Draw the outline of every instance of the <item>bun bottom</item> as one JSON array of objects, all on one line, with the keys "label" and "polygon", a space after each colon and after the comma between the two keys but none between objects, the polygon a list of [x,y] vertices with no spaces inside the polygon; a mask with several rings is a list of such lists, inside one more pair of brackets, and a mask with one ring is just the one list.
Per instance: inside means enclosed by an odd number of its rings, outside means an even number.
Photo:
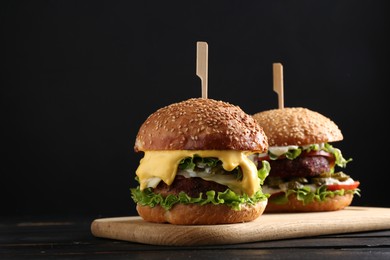
[{"label": "bun bottom", "polygon": [[342,196],[329,197],[324,201],[315,201],[308,204],[303,204],[303,202],[298,200],[295,195],[291,195],[288,197],[289,201],[284,204],[277,204],[273,203],[270,199],[264,213],[276,213],[299,212],[312,212],[331,211],[335,211],[343,209],[351,204],[353,199],[353,194],[346,194]]},{"label": "bun bottom", "polygon": [[236,211],[225,205],[218,205],[208,204],[204,205],[188,204],[180,204],[174,205],[171,209],[167,211],[158,205],[154,207],[144,206],[137,204],[136,208],[139,215],[146,221],[160,223],[167,223],[179,225],[205,225],[224,224],[228,224],[252,221],[262,215],[267,205],[267,200],[259,202],[255,205],[242,206],[240,211]]}]

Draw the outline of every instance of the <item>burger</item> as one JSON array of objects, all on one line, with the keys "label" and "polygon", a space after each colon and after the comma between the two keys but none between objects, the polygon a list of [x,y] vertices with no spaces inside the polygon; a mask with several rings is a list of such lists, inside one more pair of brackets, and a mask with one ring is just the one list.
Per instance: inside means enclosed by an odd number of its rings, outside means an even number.
[{"label": "burger", "polygon": [[263,213],[266,206],[268,197],[262,191],[261,186],[270,169],[268,162],[264,161],[258,165],[257,155],[266,152],[268,148],[267,138],[262,129],[251,116],[242,111],[240,107],[221,101],[204,98],[193,98],[172,104],[159,109],[150,115],[141,126],[136,137],[134,151],[144,153],[136,172],[137,188],[130,188],[132,198],[136,204],[137,213],[147,222],[166,223],[181,225],[201,225],[224,224],[253,221]]},{"label": "burger", "polygon": [[358,187],[360,183],[341,171],[352,159],[345,159],[339,149],[335,147],[330,143],[343,140],[343,136],[337,125],[330,119],[317,112],[302,107],[289,107],[285,108],[268,110],[252,115],[262,127],[268,138],[269,146],[267,153],[259,155],[259,161],[268,160],[271,169],[268,176],[263,185],[263,191],[270,195],[265,212],[298,212],[331,211],[340,210],[351,204],[355,194],[360,196]]}]

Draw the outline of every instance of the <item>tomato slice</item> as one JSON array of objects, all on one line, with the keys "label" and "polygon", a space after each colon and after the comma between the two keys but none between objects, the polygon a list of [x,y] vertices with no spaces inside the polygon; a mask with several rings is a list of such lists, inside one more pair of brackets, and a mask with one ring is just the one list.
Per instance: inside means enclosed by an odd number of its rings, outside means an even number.
[{"label": "tomato slice", "polygon": [[331,191],[344,189],[345,190],[352,190],[357,188],[360,184],[360,182],[358,181],[353,182],[355,183],[349,184],[339,184],[327,185],[327,189]]},{"label": "tomato slice", "polygon": [[269,161],[270,159],[271,158],[267,155],[260,157],[258,157],[258,161],[263,161],[264,160]]},{"label": "tomato slice", "polygon": [[285,192],[281,191],[280,192],[272,193],[270,196],[270,198],[272,198],[280,196],[285,194]]}]

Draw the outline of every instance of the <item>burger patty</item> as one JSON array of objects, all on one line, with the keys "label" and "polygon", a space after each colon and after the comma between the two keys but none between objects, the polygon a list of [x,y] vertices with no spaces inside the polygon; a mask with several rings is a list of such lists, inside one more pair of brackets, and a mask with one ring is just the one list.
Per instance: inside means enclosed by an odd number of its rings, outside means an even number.
[{"label": "burger patty", "polygon": [[165,197],[170,194],[178,195],[181,191],[185,192],[188,196],[193,197],[198,197],[200,193],[203,193],[203,197],[206,197],[206,191],[213,190],[217,192],[222,192],[226,190],[227,186],[216,183],[217,182],[203,180],[202,178],[197,177],[189,178],[179,175],[177,175],[172,184],[169,186],[162,181],[160,182],[153,192],[158,193]]},{"label": "burger patty", "polygon": [[298,157],[293,160],[288,159],[284,159],[272,160],[269,161],[271,169],[269,175],[269,176],[285,178],[296,177],[314,177],[321,174],[325,172],[330,172],[330,164],[327,158],[322,156],[301,156],[303,157]]}]

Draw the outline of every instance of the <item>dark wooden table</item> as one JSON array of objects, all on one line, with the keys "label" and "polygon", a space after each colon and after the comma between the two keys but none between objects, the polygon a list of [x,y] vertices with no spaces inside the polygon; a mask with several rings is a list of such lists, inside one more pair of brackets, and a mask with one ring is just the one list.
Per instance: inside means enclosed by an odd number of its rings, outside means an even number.
[{"label": "dark wooden table", "polygon": [[97,238],[90,233],[90,226],[93,218],[78,217],[62,218],[20,218],[2,217],[0,224],[0,259],[124,259],[212,259],[216,258],[227,259],[341,259],[390,259],[390,230],[332,235],[302,238],[229,245],[184,247],[148,245],[107,239]]}]

